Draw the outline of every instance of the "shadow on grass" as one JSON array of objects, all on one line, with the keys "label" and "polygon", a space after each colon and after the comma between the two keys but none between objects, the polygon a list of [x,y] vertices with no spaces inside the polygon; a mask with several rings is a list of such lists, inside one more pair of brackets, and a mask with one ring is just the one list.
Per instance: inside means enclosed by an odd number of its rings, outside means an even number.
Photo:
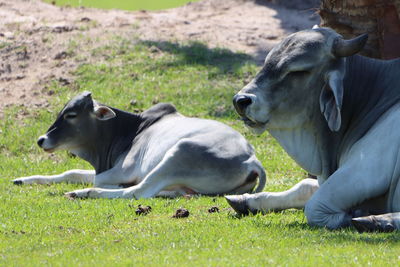
[{"label": "shadow on grass", "polygon": [[[322,244],[325,243],[354,243],[383,244],[389,243],[392,244],[396,244],[400,242],[400,236],[399,232],[385,233],[374,232],[372,233],[358,233],[356,229],[352,227],[345,228],[334,230],[330,230],[319,227],[309,226],[306,221],[294,221],[289,223],[282,221],[278,218],[271,218],[271,220],[265,219],[258,219],[260,218],[264,218],[269,215],[261,215],[261,213],[245,216],[232,213],[228,215],[232,219],[238,219],[240,220],[245,218],[252,219],[251,224],[256,227],[261,229],[270,228],[270,227],[278,229],[285,232],[285,234],[293,236],[293,238],[301,237],[305,235],[312,237],[320,237],[318,242]],[[284,212],[274,212],[270,214],[280,214],[284,216]]]},{"label": "shadow on grass", "polygon": [[323,242],[333,242],[337,243],[348,242],[360,242],[372,244],[389,243],[399,243],[400,239],[400,236],[398,232],[386,233],[372,232],[374,233],[358,233],[356,229],[353,227],[344,228],[335,230],[330,230],[318,227],[310,226],[305,222],[294,222],[284,225],[289,229],[293,231],[309,231],[314,234],[323,235]]},{"label": "shadow on grass", "polygon": [[200,65],[216,67],[218,68],[218,74],[234,74],[242,66],[247,63],[254,63],[253,57],[244,53],[236,53],[227,49],[215,48],[208,48],[205,44],[198,42],[191,42],[187,44],[182,44],[165,41],[141,41],[139,44],[152,48],[154,52],[161,51],[176,55],[179,59],[172,62],[162,63],[166,67],[196,65]]}]

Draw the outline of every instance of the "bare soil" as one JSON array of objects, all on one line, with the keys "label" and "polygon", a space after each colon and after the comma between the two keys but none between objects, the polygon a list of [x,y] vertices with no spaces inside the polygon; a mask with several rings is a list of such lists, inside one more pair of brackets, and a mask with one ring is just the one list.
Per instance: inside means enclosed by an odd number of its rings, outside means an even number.
[{"label": "bare soil", "polygon": [[261,62],[267,52],[285,36],[290,33],[307,28],[319,23],[319,19],[315,9],[306,4],[297,4],[294,9],[267,1],[221,0],[206,0],[188,4],[182,7],[160,11],[139,11],[105,10],[86,8],[57,7],[37,0],[0,0],[0,116],[7,105],[20,105],[39,108],[48,106],[48,96],[54,94],[49,88],[50,83],[57,82],[67,86],[73,86],[74,77],[73,72],[80,64],[100,61],[91,52],[94,48],[112,42],[114,36],[154,41],[176,41],[195,40],[204,42],[210,47],[221,47],[247,53],[253,56],[256,62]]}]

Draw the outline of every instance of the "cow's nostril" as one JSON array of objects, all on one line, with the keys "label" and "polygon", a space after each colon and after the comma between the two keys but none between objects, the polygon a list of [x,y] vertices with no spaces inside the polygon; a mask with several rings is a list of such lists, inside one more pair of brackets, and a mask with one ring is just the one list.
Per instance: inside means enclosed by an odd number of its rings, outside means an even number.
[{"label": "cow's nostril", "polygon": [[242,106],[240,107],[245,107],[245,108],[252,103],[252,102],[251,98],[247,97],[241,97],[243,98],[239,98],[237,101],[238,105]]},{"label": "cow's nostril", "polygon": [[39,147],[43,147],[42,146],[44,142],[45,138],[46,137],[43,136],[39,137],[39,139],[37,141],[38,146],[39,144]]},{"label": "cow's nostril", "polygon": [[235,95],[234,100],[233,98],[233,103],[238,113],[243,116],[245,113],[245,109],[252,103],[252,99],[250,97],[243,95]]}]

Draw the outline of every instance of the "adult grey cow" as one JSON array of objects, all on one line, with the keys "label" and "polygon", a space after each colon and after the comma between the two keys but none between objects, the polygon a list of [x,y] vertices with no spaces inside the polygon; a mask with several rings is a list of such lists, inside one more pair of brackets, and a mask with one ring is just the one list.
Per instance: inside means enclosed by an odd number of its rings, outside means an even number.
[{"label": "adult grey cow", "polygon": [[[400,60],[381,61],[356,55],[365,45],[367,38],[366,34],[350,40],[345,40],[330,28],[314,28],[292,34],[270,51],[266,58],[262,69],[251,82],[234,97],[234,104],[238,113],[242,116],[246,125],[258,134],[268,130],[294,160],[309,173],[317,176],[319,180],[305,179],[288,191],[271,193],[267,192],[252,195],[234,196],[227,196],[228,202],[240,213],[279,210],[290,208],[304,208],[309,225],[326,227],[332,229],[343,227],[350,225],[353,217],[357,217],[363,214],[379,214],[400,211],[400,188],[399,184],[400,170],[399,160],[400,138],[399,124],[400,120]],[[359,230],[365,230],[362,225],[368,223],[368,219],[353,219]],[[400,217],[387,215],[386,220]]]},{"label": "adult grey cow", "polygon": [[209,195],[252,192],[259,176],[259,182],[255,192],[261,191],[265,184],[265,172],[255,155],[252,147],[240,134],[224,124],[210,120],[186,117],[178,113],[173,105],[167,104],[158,104],[140,114],[133,114],[100,104],[91,98],[91,93],[85,91],[67,103],[45,135],[38,138],[38,145],[48,152],[63,149],[67,150],[89,162],[96,171],[78,170],[71,170],[60,175],[24,177],[14,180],[14,184],[70,182],[81,183],[94,183],[95,187],[66,193],[68,197],[93,198],[149,198],[157,195],[172,197],[185,194],[204,194]]}]

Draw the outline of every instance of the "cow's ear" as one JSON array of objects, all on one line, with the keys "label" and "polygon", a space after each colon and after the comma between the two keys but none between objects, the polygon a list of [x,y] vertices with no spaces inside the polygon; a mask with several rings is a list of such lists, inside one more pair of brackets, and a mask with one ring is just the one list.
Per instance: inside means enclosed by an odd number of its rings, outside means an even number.
[{"label": "cow's ear", "polygon": [[338,70],[328,72],[326,78],[326,82],[321,92],[320,97],[320,108],[326,120],[331,131],[339,131],[341,124],[341,111],[343,99],[343,76],[342,72]]},{"label": "cow's ear", "polygon": [[114,111],[108,107],[104,106],[97,106],[97,104],[94,108],[94,113],[97,119],[102,120],[108,120],[114,118],[116,115]]}]

